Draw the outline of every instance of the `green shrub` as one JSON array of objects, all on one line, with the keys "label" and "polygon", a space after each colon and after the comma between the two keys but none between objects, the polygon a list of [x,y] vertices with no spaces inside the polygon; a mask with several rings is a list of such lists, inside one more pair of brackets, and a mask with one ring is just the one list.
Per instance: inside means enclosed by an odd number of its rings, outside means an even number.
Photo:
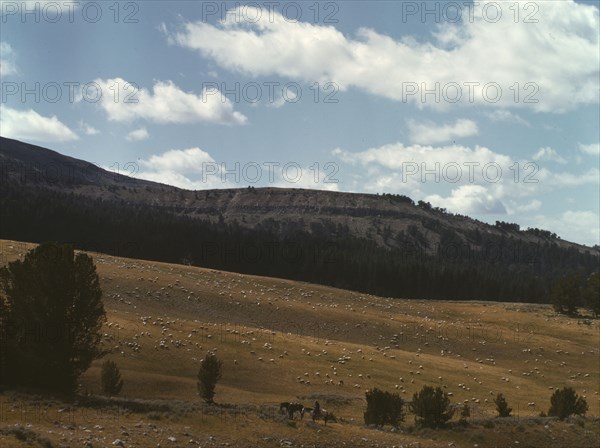
[{"label": "green shrub", "polygon": [[106,360],[102,366],[101,376],[102,390],[104,394],[111,396],[118,395],[121,390],[123,385],[123,381],[121,377],[120,372],[115,362],[110,360]]},{"label": "green shrub", "polygon": [[499,417],[509,417],[513,409],[509,407],[507,402],[503,394],[499,393],[494,400],[498,414]]},{"label": "green shrub", "polygon": [[446,393],[439,387],[435,388],[428,386],[424,386],[420,392],[414,394],[412,402],[410,406],[412,411],[417,418],[417,421],[423,426],[434,428],[443,426],[446,422],[452,418],[454,412],[450,406],[450,400]]},{"label": "green shrub", "polygon": [[587,401],[582,397],[578,396],[573,388],[569,387],[565,387],[560,390],[555,390],[551,398],[551,406],[548,412],[548,416],[556,416],[561,420],[563,420],[570,415],[574,414],[579,415],[585,415],[588,409]]},{"label": "green shrub", "polygon": [[367,409],[364,413],[364,420],[366,425],[373,424],[383,427],[386,423],[396,427],[404,418],[403,407],[404,403],[399,394],[395,394],[375,388],[366,392]]},{"label": "green shrub", "polygon": [[462,407],[461,406],[461,410],[459,422],[463,423],[464,424],[470,416],[470,407],[468,403],[464,403]]},{"label": "green shrub", "polygon": [[221,379],[222,373],[222,361],[217,358],[216,355],[209,353],[205,357],[199,370],[197,387],[200,395],[207,403],[214,403],[213,399],[215,394],[215,389],[217,382]]}]

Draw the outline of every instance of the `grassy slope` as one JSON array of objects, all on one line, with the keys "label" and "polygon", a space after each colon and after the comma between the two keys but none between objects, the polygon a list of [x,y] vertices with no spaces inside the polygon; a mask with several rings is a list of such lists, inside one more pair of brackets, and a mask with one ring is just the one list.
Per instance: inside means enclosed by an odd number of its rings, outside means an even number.
[{"label": "grassy slope", "polygon": [[[59,414],[62,403],[9,394],[0,395],[0,427],[31,423],[31,430],[55,442],[62,440],[68,446],[81,446],[88,439],[96,446],[106,446],[119,437],[129,446],[223,446],[281,446],[281,439],[306,446],[406,446],[418,442],[423,446],[499,446],[593,446],[599,441],[599,424],[587,420],[584,428],[572,424],[529,418],[547,410],[552,389],[570,385],[587,398],[590,416],[600,416],[598,349],[599,322],[557,316],[548,305],[425,301],[389,299],[303,283],[94,254],[105,297],[107,316],[105,345],[113,349],[110,357],[119,364],[125,383],[121,396],[131,399],[169,400],[171,410],[161,413],[126,413],[81,407]],[[474,424],[465,430],[419,431],[412,434],[396,434],[361,427],[365,390],[374,387],[398,391],[407,399],[425,384],[440,385],[453,394],[453,402],[469,401]],[[199,361],[211,349],[224,361],[224,377],[217,387],[216,402],[235,406],[229,413],[215,416],[198,404],[195,381]],[[307,406],[316,399],[345,422],[315,427],[302,421],[288,426],[274,409],[279,401],[302,400]],[[495,415],[493,399],[498,392],[503,392],[518,419],[497,422],[493,429],[481,426],[484,419]],[[1,241],[2,264],[16,258],[33,245]],[[99,394],[99,360],[81,378],[82,389]],[[35,404],[48,403],[48,412],[34,412]],[[15,436],[0,436],[0,444],[16,441]],[[194,404],[200,408],[187,413],[179,411]],[[412,423],[412,416],[407,416],[406,428]],[[166,439],[174,435],[176,443]]]}]

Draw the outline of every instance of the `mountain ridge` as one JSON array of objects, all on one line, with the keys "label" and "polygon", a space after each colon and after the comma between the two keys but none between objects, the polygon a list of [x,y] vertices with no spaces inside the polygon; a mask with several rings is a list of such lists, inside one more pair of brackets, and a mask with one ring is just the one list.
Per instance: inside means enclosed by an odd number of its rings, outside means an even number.
[{"label": "mountain ridge", "polygon": [[297,189],[247,188],[190,191],[108,172],[94,165],[20,142],[2,139],[0,154],[0,238],[41,243],[45,241],[71,242],[75,248],[139,259],[185,264],[234,272],[303,281],[383,296],[422,299],[507,301],[547,303],[554,284],[566,275],[573,275],[582,282],[600,267],[600,253],[597,249],[565,241],[548,231],[537,229],[521,231],[518,224],[501,222],[491,225],[460,215],[453,215],[422,201],[417,202],[403,195],[373,195]]},{"label": "mountain ridge", "polygon": [[454,232],[467,249],[475,246],[469,233],[477,232],[520,239],[526,243],[541,244],[550,242],[564,248],[573,247],[580,251],[598,252],[596,248],[554,237],[548,231],[534,232],[520,231],[514,224],[496,226],[462,215],[448,213],[420,201],[416,204],[409,198],[403,195],[338,192],[297,188],[255,187],[227,189],[189,190],[107,171],[89,162],[64,155],[49,149],[0,136],[0,174],[3,182],[17,182],[24,185],[77,194],[87,197],[162,208],[179,215],[219,222],[236,222],[243,227],[251,228],[273,226],[272,221],[295,223],[296,227],[313,233],[327,221],[337,225],[347,226],[350,233],[358,237],[371,240],[381,247],[405,248],[405,239],[397,238],[399,234],[422,234],[420,248],[431,254],[440,244],[443,232]]}]

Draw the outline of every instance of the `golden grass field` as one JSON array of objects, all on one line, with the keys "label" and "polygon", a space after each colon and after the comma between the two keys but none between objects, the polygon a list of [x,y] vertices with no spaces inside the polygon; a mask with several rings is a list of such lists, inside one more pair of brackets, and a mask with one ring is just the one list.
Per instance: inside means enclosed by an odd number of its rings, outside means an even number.
[{"label": "golden grass field", "polygon": [[[120,439],[124,447],[301,447],[600,447],[600,320],[558,316],[550,306],[515,303],[424,301],[384,298],[311,284],[192,267],[93,254],[101,282],[107,314],[104,342],[121,371],[125,383],[119,399],[83,404],[58,398],[5,391],[0,396],[0,446],[43,446],[45,439],[54,446],[77,447],[110,447]],[[413,416],[409,413],[399,431],[364,427],[363,416],[366,406],[365,391],[372,387],[398,392],[407,400],[424,385],[442,386],[455,403],[470,402],[471,414],[469,426],[435,430],[415,429]],[[564,422],[537,416],[548,411],[552,389],[571,386],[588,400],[589,410],[585,419],[571,419]],[[203,405],[195,387],[200,361],[210,350],[224,362],[224,374],[216,389],[216,406]],[[290,422],[279,411],[279,401],[300,401],[310,407],[316,399],[339,419],[334,423],[313,422],[307,417]],[[81,395],[100,396],[100,359],[81,378]],[[18,258],[35,245],[0,240],[1,264]],[[513,409],[513,418],[497,419],[493,398],[501,391]]]}]

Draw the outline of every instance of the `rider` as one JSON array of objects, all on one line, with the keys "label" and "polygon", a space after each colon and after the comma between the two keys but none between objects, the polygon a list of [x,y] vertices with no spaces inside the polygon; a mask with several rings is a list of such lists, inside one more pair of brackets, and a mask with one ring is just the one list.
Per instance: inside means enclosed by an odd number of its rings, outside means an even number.
[{"label": "rider", "polygon": [[318,401],[315,401],[314,408],[314,410],[313,411],[315,416],[316,416],[320,415],[321,409],[320,410],[320,405]]}]

